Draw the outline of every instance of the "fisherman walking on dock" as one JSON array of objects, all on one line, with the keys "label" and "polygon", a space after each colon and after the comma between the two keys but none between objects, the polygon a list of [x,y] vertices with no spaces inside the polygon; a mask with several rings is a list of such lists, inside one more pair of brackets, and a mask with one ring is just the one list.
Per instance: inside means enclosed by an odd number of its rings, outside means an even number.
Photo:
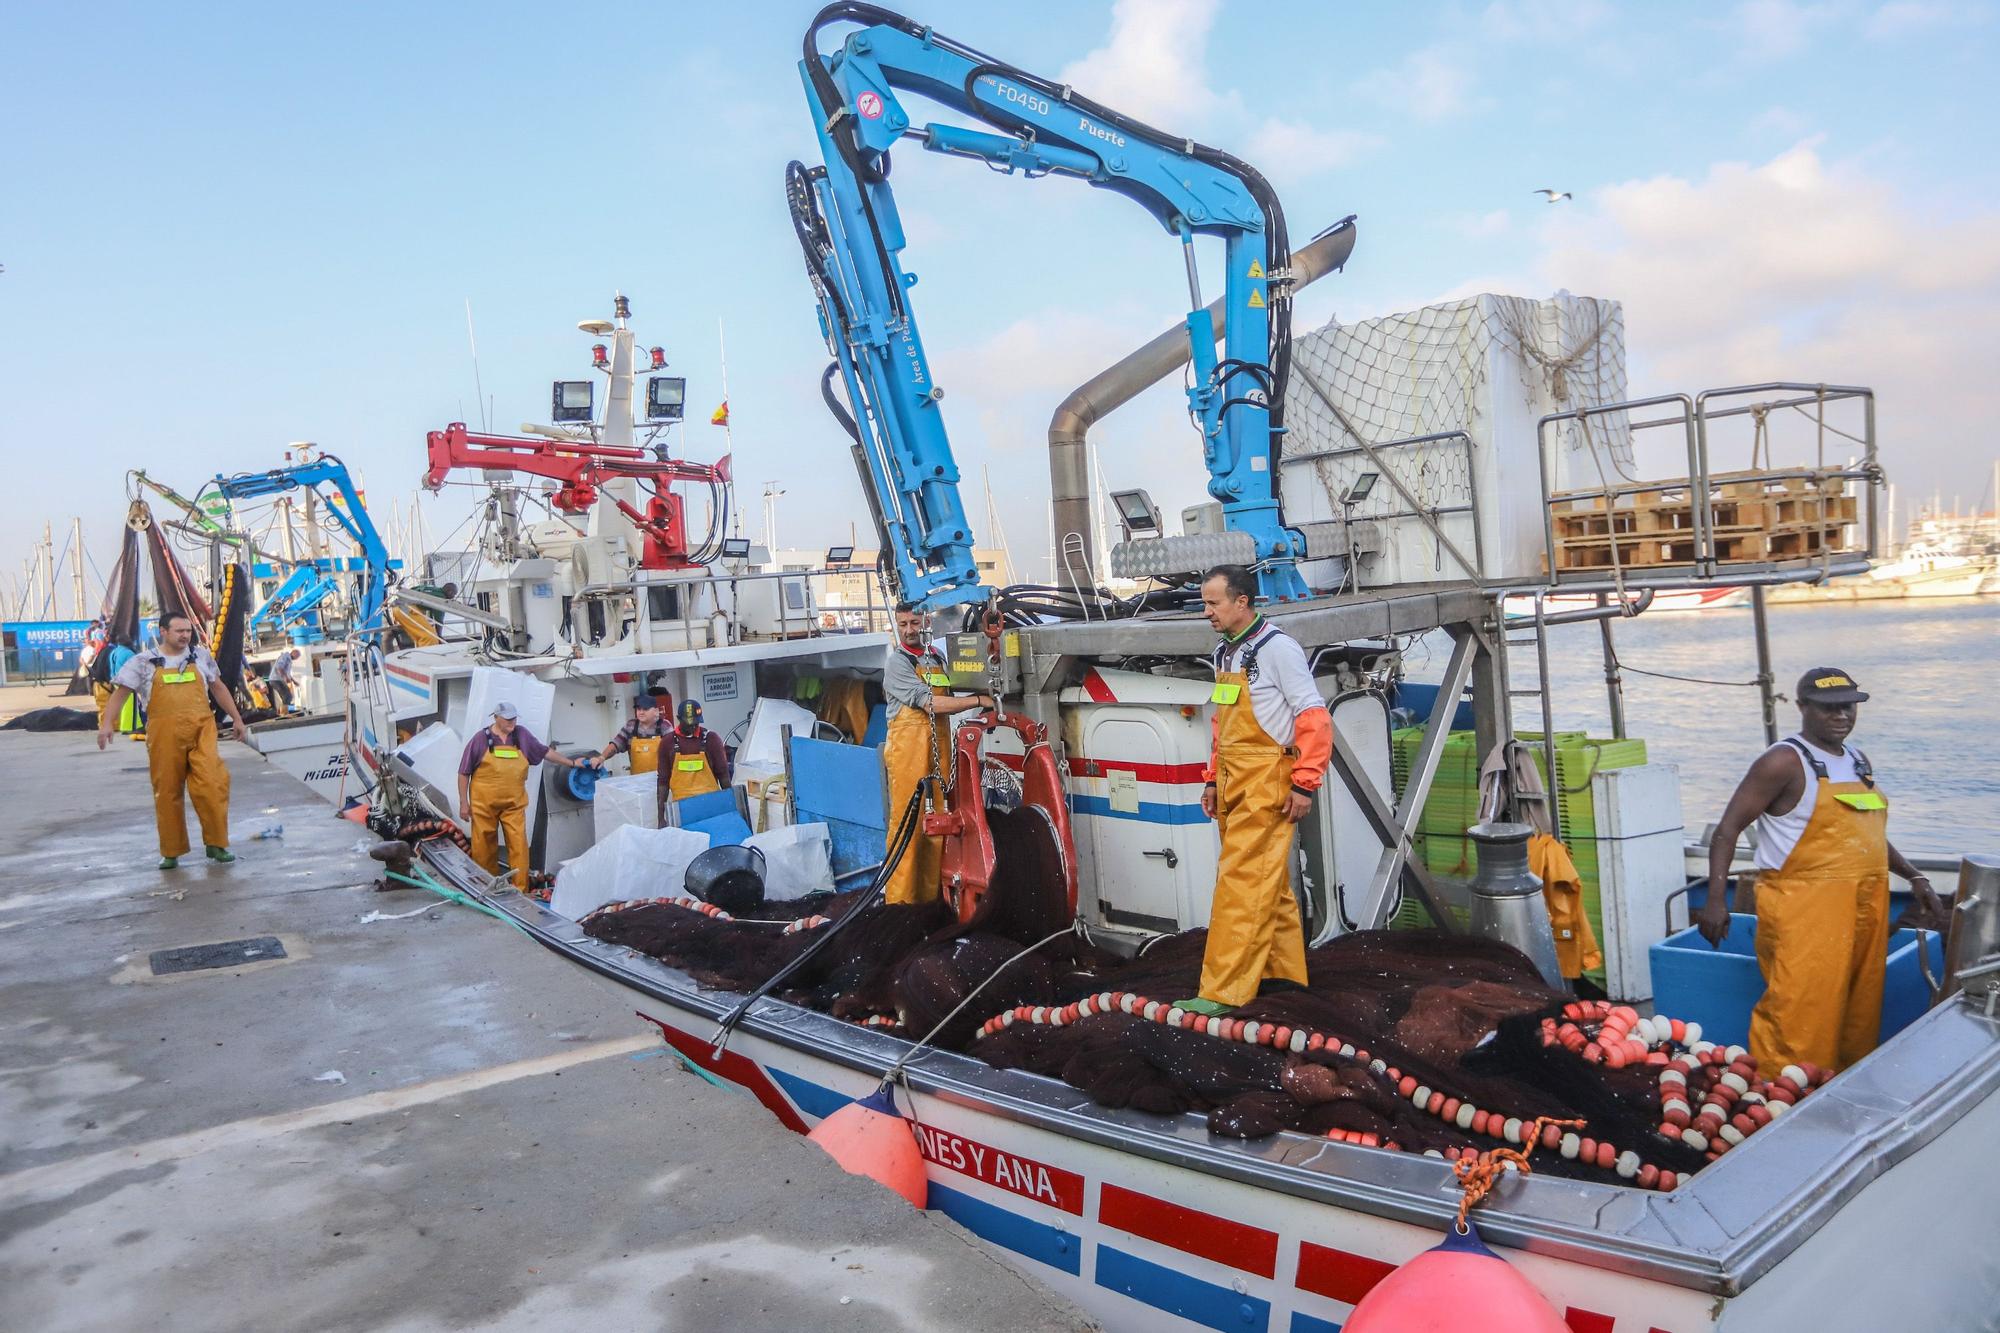
[{"label": "fisherman walking on dock", "polygon": [[1333,735],[1331,717],[1316,688],[1303,647],[1253,609],[1254,577],[1242,566],[1222,566],[1212,570],[1201,586],[1204,613],[1223,639],[1213,652],[1213,746],[1200,803],[1219,828],[1221,847],[1198,998],[1179,1002],[1182,1008],[1214,1016],[1263,994],[1308,983],[1302,926],[1290,875],[1298,823],[1308,812],[1331,759]]},{"label": "fisherman walking on dock", "polygon": [[499,850],[503,835],[509,866],[516,888],[528,892],[531,851],[525,823],[529,803],[527,785],[529,773],[545,759],[567,769],[582,766],[583,761],[572,760],[548,747],[519,723],[516,705],[502,701],[495,706],[488,726],[477,732],[465,746],[459,769],[459,816],[470,824],[471,859],[490,874],[497,875],[500,869]]},{"label": "fisherman walking on dock", "polygon": [[229,773],[218,752],[218,733],[211,701],[231,719],[236,739],[246,739],[248,732],[232,694],[222,685],[217,665],[207,649],[193,642],[193,623],[187,615],[171,611],[160,618],[158,647],[129,657],[112,677],[113,691],[100,718],[97,738],[100,751],[105,748],[128,699],[136,696],[146,716],[146,740],[162,870],[175,869],[189,850],[183,795],[192,800],[201,827],[207,858],[220,863],[233,862],[228,830]]},{"label": "fisherman walking on dock", "polygon": [[1922,910],[1940,907],[1928,880],[1886,838],[1888,803],[1865,753],[1846,743],[1857,722],[1858,705],[1869,698],[1843,670],[1819,666],[1804,673],[1793,695],[1801,713],[1801,731],[1771,747],[1754,762],[1728,803],[1710,841],[1708,894],[1696,918],[1702,936],[1718,947],[1730,932],[1731,919],[1724,892],[1737,839],[1754,820],[1757,832],[1756,955],[1767,986],[1750,1019],[1750,1049],[1762,1071],[1809,1063],[1835,1070],[1852,1064],[1877,1045],[1886,965],[1890,872],[1909,880]]},{"label": "fisherman walking on dock", "polygon": [[[883,685],[888,729],[882,756],[888,779],[888,816],[892,831],[920,782],[927,776],[941,777],[950,738],[949,716],[991,703],[985,695],[953,696],[944,660],[931,646],[929,616],[913,603],[898,604],[895,614],[896,639],[888,648]],[[916,832],[886,887],[885,902],[893,904],[933,902],[940,894],[941,839]]]}]

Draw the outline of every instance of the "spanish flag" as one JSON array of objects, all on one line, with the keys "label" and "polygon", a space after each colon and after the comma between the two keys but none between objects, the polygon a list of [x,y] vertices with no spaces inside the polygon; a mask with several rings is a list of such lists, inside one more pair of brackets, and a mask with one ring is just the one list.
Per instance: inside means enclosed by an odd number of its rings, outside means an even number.
[{"label": "spanish flag", "polygon": [[728,404],[725,399],[719,407],[715,410],[710,419],[710,425],[728,426],[729,412]]}]

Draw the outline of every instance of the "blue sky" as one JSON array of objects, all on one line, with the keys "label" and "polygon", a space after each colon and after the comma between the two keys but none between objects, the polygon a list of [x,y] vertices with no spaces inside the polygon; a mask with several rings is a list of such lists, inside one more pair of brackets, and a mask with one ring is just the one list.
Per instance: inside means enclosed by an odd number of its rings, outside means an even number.
[{"label": "blue sky", "polygon": [[[664,344],[704,415],[722,395],[716,322],[726,325],[738,474],[752,514],[763,478],[785,479],[780,531],[789,544],[837,540],[863,512],[840,437],[816,399],[824,353],[781,198],[782,165],[813,147],[794,64],[811,3],[626,7],[613,27],[565,6],[44,6],[12,13],[0,67],[0,445],[12,482],[0,491],[0,583],[7,592],[44,520],[82,515],[100,565],[114,545],[125,469],[140,465],[189,489],[214,472],[274,466],[287,440],[315,440],[363,472],[373,502],[410,500],[427,430],[477,412],[464,320],[470,298],[497,426],[544,417],[550,379],[583,374],[590,342],[573,325],[628,292],[642,342]],[[2000,27],[1991,6],[1942,2],[1630,6],[1522,3],[1380,6],[1160,0],[1120,4],[931,4],[915,13],[955,37],[1256,161],[1281,189],[1296,238],[1358,212],[1362,238],[1350,268],[1301,300],[1300,329],[1484,289],[1543,296],[1560,286],[1625,300],[1634,391],[1773,377],[1868,381],[1881,389],[1885,460],[1909,489],[1978,496],[1996,448],[1982,427],[2000,318],[2000,123],[1993,86]],[[910,151],[896,163],[922,322],[977,516],[988,466],[1017,557],[1044,549],[1046,417],[1066,390],[1183,312],[1177,246],[1128,202],[1064,181],[1025,182]],[[1167,388],[1149,395],[1100,429],[1112,481],[1144,480],[1170,508],[1198,493],[1196,447]],[[432,508],[434,527],[455,525],[469,495],[448,491]],[[688,426],[688,455],[713,458],[721,432]],[[1529,193],[1544,185],[1576,194],[1552,210]]]}]

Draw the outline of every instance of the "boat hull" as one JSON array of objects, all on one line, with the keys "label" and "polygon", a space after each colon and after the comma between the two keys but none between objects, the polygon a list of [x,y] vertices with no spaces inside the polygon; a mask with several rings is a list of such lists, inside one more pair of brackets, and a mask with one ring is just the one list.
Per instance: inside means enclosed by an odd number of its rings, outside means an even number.
[{"label": "boat hull", "polygon": [[[2000,1028],[1959,1003],[1939,1007],[1894,1039],[1895,1057],[1863,1062],[1753,1144],[1669,1195],[1541,1176],[1511,1182],[1482,1207],[1483,1232],[1578,1329],[1665,1333],[1783,1327],[1978,1327],[2000,1300],[2000,1252],[1982,1242],[2000,1223],[1992,1193],[1952,1187],[2000,1126]],[[1076,1302],[1109,1327],[1336,1331],[1375,1280],[1436,1243],[1455,1211],[1459,1191],[1445,1162],[1288,1133],[1249,1143],[1212,1137],[1201,1116],[1158,1117],[1097,1107],[1066,1084],[938,1051],[910,1063],[898,1102],[917,1124],[934,1207],[1003,1251],[1021,1268]],[[508,891],[487,893],[459,850],[433,842],[424,852],[445,877],[515,920],[531,938],[591,976],[693,1067],[745,1089],[786,1126],[802,1131],[874,1087],[909,1043],[776,1000],[760,1001],[717,1055],[709,1044],[733,996],[704,991],[664,963],[585,937],[576,925]],[[1902,1254],[1903,1283],[1873,1282],[1876,1252]]]}]

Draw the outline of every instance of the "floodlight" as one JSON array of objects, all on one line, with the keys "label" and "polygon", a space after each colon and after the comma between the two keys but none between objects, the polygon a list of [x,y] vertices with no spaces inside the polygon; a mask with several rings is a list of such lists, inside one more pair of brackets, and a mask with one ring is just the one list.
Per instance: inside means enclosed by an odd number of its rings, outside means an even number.
[{"label": "floodlight", "polygon": [[750,539],[740,538],[724,538],[721,545],[721,556],[726,559],[745,559],[749,556],[751,544]]},{"label": "floodlight", "polygon": [[849,546],[833,546],[828,549],[826,555],[826,562],[829,567],[848,564],[852,561],[855,547]]},{"label": "floodlight", "polygon": [[1110,497],[1117,510],[1128,537],[1143,533],[1157,534],[1163,531],[1161,515],[1145,489],[1112,492]]},{"label": "floodlight", "polygon": [[1351,507],[1360,503],[1366,499],[1379,479],[1379,473],[1371,471],[1362,473],[1357,477],[1348,490],[1339,500],[1342,505]]},{"label": "floodlight", "polygon": [[553,387],[551,420],[558,422],[591,422],[594,418],[594,381],[555,381]]},{"label": "floodlight", "polygon": [[676,376],[650,376],[647,382],[646,416],[649,421],[677,421],[683,419],[685,399],[685,378]]}]

